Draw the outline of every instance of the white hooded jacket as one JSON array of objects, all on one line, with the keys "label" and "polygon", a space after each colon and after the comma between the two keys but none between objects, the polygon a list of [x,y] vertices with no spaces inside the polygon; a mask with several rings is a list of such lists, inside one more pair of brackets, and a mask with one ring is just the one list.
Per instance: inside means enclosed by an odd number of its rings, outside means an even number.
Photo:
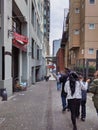
[{"label": "white hooded jacket", "polygon": [[76,99],[74,98],[79,99],[83,98],[82,97],[81,90],[87,90],[88,83],[86,81],[86,84],[84,86],[83,83],[80,81],[76,81],[76,85],[74,94],[72,96],[71,93],[70,84],[69,79],[65,84],[65,85],[64,89],[67,94],[67,99]]}]

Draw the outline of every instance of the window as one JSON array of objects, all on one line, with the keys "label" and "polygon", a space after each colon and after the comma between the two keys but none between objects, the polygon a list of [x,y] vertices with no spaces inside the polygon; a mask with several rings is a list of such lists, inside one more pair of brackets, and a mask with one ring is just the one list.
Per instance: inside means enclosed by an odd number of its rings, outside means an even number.
[{"label": "window", "polygon": [[91,4],[95,4],[95,0],[89,0],[90,5]]},{"label": "window", "polygon": [[81,54],[84,54],[84,49],[82,49],[81,52]]},{"label": "window", "polygon": [[39,60],[40,54],[39,49],[40,51],[38,44],[37,47],[37,60]]},{"label": "window", "polygon": [[95,24],[91,23],[90,25],[89,23],[89,29],[95,29]]},{"label": "window", "polygon": [[46,19],[44,19],[44,24],[46,24]]},{"label": "window", "polygon": [[79,30],[77,29],[75,29],[74,32],[75,35],[78,35],[79,34]]},{"label": "window", "polygon": [[44,33],[46,33],[46,28],[44,28]]},{"label": "window", "polygon": [[44,10],[44,15],[46,15],[46,10]]},{"label": "window", "polygon": [[89,52],[87,53],[91,54],[94,54],[94,49],[93,48],[89,48]]},{"label": "window", "polygon": [[32,58],[34,58],[34,39],[32,39]]},{"label": "window", "polygon": [[75,13],[80,13],[80,12],[79,8],[76,8],[75,11]]},{"label": "window", "polygon": [[31,18],[33,26],[34,24],[34,16],[35,12],[34,14],[35,10],[34,12],[34,6],[32,2],[32,9]]}]

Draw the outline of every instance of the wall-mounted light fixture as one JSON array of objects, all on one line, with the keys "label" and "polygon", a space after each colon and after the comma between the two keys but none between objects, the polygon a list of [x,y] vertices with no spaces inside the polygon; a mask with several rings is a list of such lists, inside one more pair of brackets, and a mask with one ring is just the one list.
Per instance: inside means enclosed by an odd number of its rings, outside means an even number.
[{"label": "wall-mounted light fixture", "polygon": [[13,37],[13,30],[9,29],[8,32],[8,38],[11,37]]}]

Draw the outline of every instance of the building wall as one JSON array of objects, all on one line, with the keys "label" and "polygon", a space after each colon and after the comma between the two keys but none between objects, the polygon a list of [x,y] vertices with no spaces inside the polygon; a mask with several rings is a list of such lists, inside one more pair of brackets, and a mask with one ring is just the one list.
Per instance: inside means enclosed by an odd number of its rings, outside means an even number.
[{"label": "building wall", "polygon": [[[9,86],[12,86],[12,82],[11,71],[11,53],[12,55],[11,50],[12,48],[11,39],[8,39],[8,29],[11,28],[11,22],[9,22],[7,16],[8,18],[9,13],[11,16],[11,12],[12,8],[9,7],[12,7],[12,3],[8,1],[3,1],[1,0],[1,6],[2,4],[1,9],[1,21],[0,36],[1,41],[0,44],[0,52],[1,50],[0,61],[1,61],[0,64],[0,88],[4,87],[8,89],[6,90],[10,93],[8,94],[11,95],[12,87]],[[10,54],[5,54],[5,52],[7,52]]]},{"label": "building wall", "polygon": [[50,48],[49,44],[50,32],[50,0],[44,0],[44,17],[43,21],[44,25],[44,38],[46,42],[45,43],[46,51],[46,55],[49,56],[50,54]]},{"label": "building wall", "polygon": [[[43,0],[37,0],[39,1],[32,0],[28,0],[26,4],[26,1],[24,0],[9,0],[11,1],[0,0],[1,2],[2,7],[0,11],[0,20],[1,24],[0,33],[0,61],[2,61],[0,64],[0,88],[6,88],[9,96],[12,94],[13,90],[13,83],[15,76],[13,73],[13,69],[17,71],[17,77],[18,77],[20,82],[22,81],[26,81],[28,84],[28,86],[32,85],[32,83],[34,83],[37,81],[42,79],[43,73],[43,71],[45,76],[46,74],[45,69],[46,63],[44,62],[46,62],[45,58],[42,58],[42,53],[45,57],[44,53],[45,54],[43,49],[42,47],[44,43],[43,36],[43,12],[42,7],[43,9]],[[13,38],[11,34],[9,36],[8,34],[9,30],[12,30],[13,19],[17,19],[20,21],[21,25],[21,27],[19,31],[21,32],[21,35],[25,36],[28,38],[27,51],[25,52],[19,48],[15,49],[17,50],[16,52],[18,53],[13,53],[13,49],[17,48],[15,47],[13,47],[12,38]],[[33,3],[34,11],[34,16],[32,14],[32,5]],[[32,50],[32,48],[32,38],[34,41],[34,45]],[[16,54],[17,54],[18,58],[16,59],[15,60],[15,56],[12,56]],[[34,24],[32,24],[32,19],[34,18]],[[16,16],[15,17],[11,16],[13,15],[13,12]],[[34,53],[34,57],[32,57],[32,53]],[[1,48],[4,48],[4,55],[3,53],[3,49]],[[18,66],[16,70],[15,66]],[[2,19],[1,17],[2,15]],[[14,57],[14,61],[13,59]],[[13,64],[14,62],[14,66]]]},{"label": "building wall", "polygon": [[60,48],[57,53],[56,55],[57,61],[57,65],[56,63],[57,67],[56,65],[56,71],[59,72],[64,71],[65,66],[64,63],[64,59],[65,55],[64,52],[65,52],[63,48]]},{"label": "building wall", "polygon": [[77,35],[78,32],[76,31],[79,31],[80,27],[80,13],[75,12],[78,11],[75,9],[79,9],[80,5],[80,0],[70,0],[70,5],[69,9],[70,7],[69,18],[69,49],[73,48],[74,47],[79,47],[80,43],[80,37],[78,33]]},{"label": "building wall", "polygon": [[[93,5],[90,4],[89,1],[81,1],[80,8],[81,15],[80,20],[81,18],[80,22],[81,20],[81,38],[80,38],[81,40],[80,45],[81,43],[80,50],[80,57],[83,58],[90,58],[95,59],[96,57],[96,50],[98,49],[97,46],[98,40],[97,35],[98,31],[98,27],[97,23],[98,19],[97,16],[98,18],[98,2],[96,1],[97,2]],[[95,25],[95,29],[89,29],[89,25],[90,23],[94,23]],[[93,48],[94,50],[94,54],[89,54],[89,48]]]},{"label": "building wall", "polygon": [[70,50],[69,55],[69,61],[68,63],[70,68],[71,68],[76,64],[76,60],[77,60],[79,56],[78,53],[79,55],[80,40],[80,0],[72,0],[68,1],[70,2],[69,6],[70,10],[69,15],[69,52]]},{"label": "building wall", "polygon": [[[98,32],[98,1],[96,0],[95,3],[94,5],[93,3],[93,5],[88,2],[90,1],[86,1],[85,4],[85,58],[91,58],[95,59],[96,57],[96,50],[98,50],[98,34],[97,36]],[[89,29],[89,24],[91,23],[95,24],[95,28],[93,29]],[[93,48],[94,49],[94,53],[93,54],[89,54],[89,52],[88,54],[89,48]]]},{"label": "building wall", "polygon": [[61,39],[57,39],[59,40],[54,40],[53,43],[53,56],[56,56],[56,54],[60,47],[61,41]]},{"label": "building wall", "polygon": [[[97,37],[98,31],[98,1],[96,0],[94,4],[90,4],[89,1],[90,0],[84,1],[86,0],[72,0],[68,1],[70,2],[69,6],[70,10],[69,15],[69,47],[70,51],[69,49],[70,58],[70,66],[73,66],[77,63],[74,61],[78,60],[89,59],[95,59],[96,57],[96,50],[98,50],[98,35]],[[77,35],[74,34],[74,29],[77,29],[75,28],[79,29],[79,34]],[[90,24],[94,24],[95,28],[91,29],[89,27]],[[79,12],[77,13],[75,13],[75,9],[78,8],[79,10]]]}]

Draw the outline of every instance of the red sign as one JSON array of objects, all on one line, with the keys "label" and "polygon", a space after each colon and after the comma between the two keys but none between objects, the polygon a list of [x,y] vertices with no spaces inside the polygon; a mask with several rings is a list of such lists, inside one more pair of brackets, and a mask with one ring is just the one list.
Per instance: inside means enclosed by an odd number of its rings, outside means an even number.
[{"label": "red sign", "polygon": [[27,51],[27,46],[26,45],[28,42],[28,38],[25,36],[19,34],[15,32],[13,34],[13,41],[12,42],[14,46],[22,50],[23,51]]},{"label": "red sign", "polygon": [[18,40],[16,41],[20,41],[20,43],[27,44],[28,42],[28,38],[25,36],[19,34],[15,32],[13,34],[13,39]]},{"label": "red sign", "polygon": [[17,40],[16,41],[14,38],[12,42],[14,46],[22,50],[23,51],[27,51],[27,46],[25,45],[20,44]]},{"label": "red sign", "polygon": [[47,67],[50,69],[54,69],[56,67],[53,65],[48,65]]}]

